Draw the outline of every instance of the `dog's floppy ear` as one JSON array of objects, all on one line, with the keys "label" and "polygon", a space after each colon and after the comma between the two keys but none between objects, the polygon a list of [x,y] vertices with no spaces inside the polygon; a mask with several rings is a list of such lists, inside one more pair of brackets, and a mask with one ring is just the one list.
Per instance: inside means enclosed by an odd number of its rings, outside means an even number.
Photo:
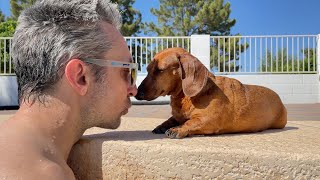
[{"label": "dog's floppy ear", "polygon": [[186,96],[193,97],[197,95],[203,88],[206,85],[208,77],[208,73],[209,73],[206,67],[196,58],[190,54],[188,53],[185,53],[178,55],[178,57],[180,65],[180,74],[182,81],[182,87],[183,91]]}]

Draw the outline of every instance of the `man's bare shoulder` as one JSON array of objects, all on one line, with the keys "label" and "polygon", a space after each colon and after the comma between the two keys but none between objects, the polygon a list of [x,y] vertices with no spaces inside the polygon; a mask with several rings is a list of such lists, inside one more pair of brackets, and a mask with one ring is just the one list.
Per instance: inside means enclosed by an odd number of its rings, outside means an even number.
[{"label": "man's bare shoulder", "polygon": [[42,147],[45,142],[46,142],[29,129],[28,130],[14,120],[8,120],[5,122],[0,123],[0,179],[68,179],[75,179],[72,171],[64,161],[60,160],[56,157],[52,156],[48,156],[45,152]]},{"label": "man's bare shoulder", "polygon": [[57,164],[56,164],[52,162],[49,162],[40,164],[32,165],[28,166],[30,167],[24,167],[23,169],[15,170],[15,168],[9,167],[0,167],[0,179],[8,179],[13,180],[18,179],[31,180],[38,179],[55,180],[59,179],[60,180],[74,180],[75,178],[71,170],[70,172],[69,172]]},{"label": "man's bare shoulder", "polygon": [[39,175],[42,177],[38,179],[42,179],[55,180],[57,179],[66,180],[74,180],[75,178],[73,172],[68,168],[66,169],[57,164],[52,162],[48,162],[47,164],[40,166],[39,171]]}]

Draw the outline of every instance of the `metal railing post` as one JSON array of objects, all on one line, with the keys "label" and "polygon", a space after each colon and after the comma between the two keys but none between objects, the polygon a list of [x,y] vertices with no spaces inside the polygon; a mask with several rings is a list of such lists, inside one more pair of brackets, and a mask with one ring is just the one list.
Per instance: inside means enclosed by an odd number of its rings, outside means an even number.
[{"label": "metal railing post", "polygon": [[319,77],[319,81],[320,79],[320,34],[317,35],[316,48],[316,58],[317,70]]},{"label": "metal railing post", "polygon": [[[316,44],[316,61],[317,67],[318,77],[319,75],[318,80],[319,80],[318,83],[318,88],[320,91],[320,34],[317,35]],[[320,92],[318,91],[319,92],[318,95],[318,102],[320,102]]]},{"label": "metal railing post", "polygon": [[210,35],[191,35],[191,54],[198,58],[205,66],[209,71],[210,69]]}]

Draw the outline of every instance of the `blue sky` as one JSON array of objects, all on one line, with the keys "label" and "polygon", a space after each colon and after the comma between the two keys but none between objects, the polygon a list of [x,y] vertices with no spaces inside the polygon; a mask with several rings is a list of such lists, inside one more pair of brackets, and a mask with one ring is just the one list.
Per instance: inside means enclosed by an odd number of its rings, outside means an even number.
[{"label": "blue sky", "polygon": [[[231,3],[231,11],[232,9],[231,17],[237,20],[236,24],[232,29],[232,34],[238,33],[245,35],[289,35],[312,34],[320,34],[319,12],[320,0],[309,0],[305,1],[299,0],[225,0]],[[149,9],[152,7],[157,8],[159,7],[159,0],[137,0],[133,7],[139,10],[142,14],[143,21],[156,21],[156,17],[151,14]],[[2,12],[9,16],[10,11],[9,0],[0,0],[0,5]]]}]

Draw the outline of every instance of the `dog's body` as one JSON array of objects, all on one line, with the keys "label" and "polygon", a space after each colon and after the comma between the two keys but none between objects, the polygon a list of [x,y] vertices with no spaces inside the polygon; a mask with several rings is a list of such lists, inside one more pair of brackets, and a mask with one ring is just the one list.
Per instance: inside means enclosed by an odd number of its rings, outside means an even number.
[{"label": "dog's body", "polygon": [[137,99],[152,100],[160,96],[171,95],[172,117],[153,130],[154,133],[163,133],[172,138],[182,138],[189,135],[200,134],[217,134],[247,132],[256,132],[271,128],[284,128],[287,122],[287,113],[285,108],[278,95],[273,91],[264,87],[252,85],[245,85],[234,79],[220,76],[216,77],[212,74],[194,57],[183,49],[179,48],[171,48],[158,53],[148,67],[148,75],[138,88]]}]

